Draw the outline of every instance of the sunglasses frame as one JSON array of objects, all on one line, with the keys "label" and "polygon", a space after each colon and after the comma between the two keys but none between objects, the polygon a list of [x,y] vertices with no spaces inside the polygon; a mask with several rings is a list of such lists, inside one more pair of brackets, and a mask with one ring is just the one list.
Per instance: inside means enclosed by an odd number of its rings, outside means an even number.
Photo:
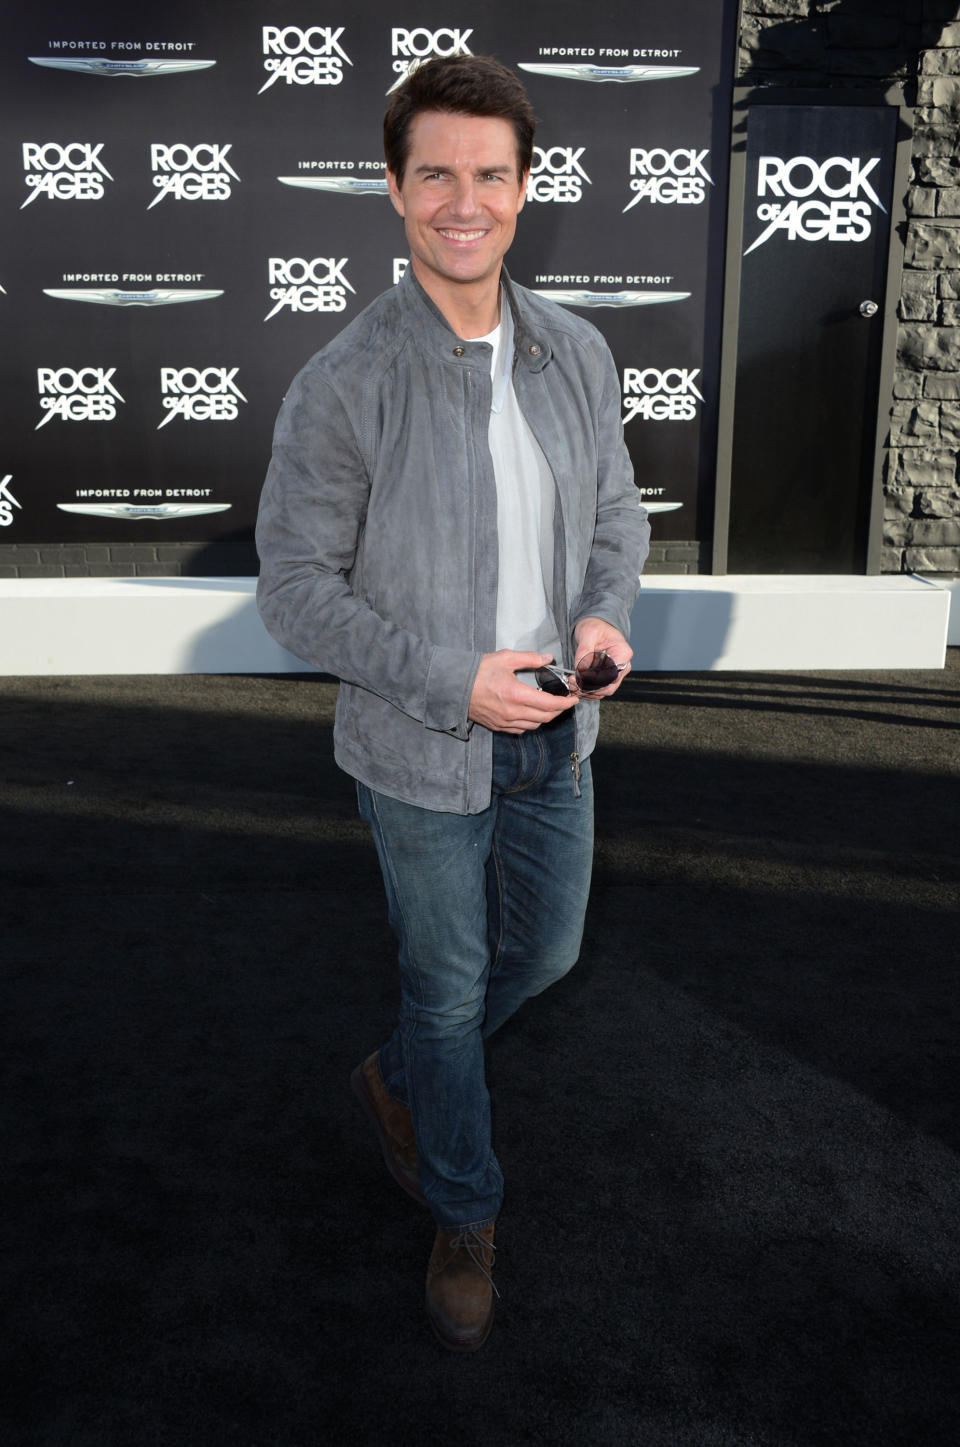
[{"label": "sunglasses frame", "polygon": [[[586,698],[596,696],[599,691],[610,686],[620,674],[628,668],[629,664],[617,665],[605,650],[601,649],[582,657],[573,668],[566,668],[553,664],[542,665],[534,671],[538,688],[555,696],[567,696],[574,692],[567,684],[567,679],[572,676],[576,679],[579,696]],[[613,665],[616,671],[606,682],[584,690],[581,679],[583,675],[600,668],[606,660]],[[541,674],[546,674],[562,686],[563,693],[558,688],[546,686]],[[585,667],[581,667],[588,658],[595,661]]]}]

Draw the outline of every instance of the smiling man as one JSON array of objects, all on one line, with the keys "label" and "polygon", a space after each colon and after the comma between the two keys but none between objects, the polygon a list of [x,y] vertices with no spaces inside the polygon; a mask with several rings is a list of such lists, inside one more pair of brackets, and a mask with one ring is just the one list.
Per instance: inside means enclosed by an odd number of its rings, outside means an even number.
[{"label": "smiling man", "polygon": [[606,344],[592,326],[511,282],[503,265],[524,201],[536,122],[518,77],[491,58],[466,55],[424,62],[394,92],[384,123],[388,186],[410,247],[410,264],[400,284],[376,300],[299,373],[280,412],[256,530],[262,566],[257,599],[266,625],[285,648],[341,680],[335,727],[336,761],[356,779],[360,812],[372,830],[399,949],[400,1011],[392,1037],[353,1071],[352,1085],[374,1128],[393,1180],[434,1214],[436,1232],[425,1281],[427,1316],[444,1346],[470,1352],[485,1342],[494,1316],[494,1228],[503,1197],[503,1177],[493,1148],[483,1042],[527,1000],[567,973],[579,955],[593,856],[591,760],[601,698],[614,693],[632,656],[626,633],[650,533],[621,435],[619,381]]},{"label": "smiling man", "polygon": [[501,262],[514,237],[517,217],[524,204],[527,172],[519,169],[516,138],[512,124],[502,118],[427,112],[414,116],[409,129],[410,152],[404,161],[398,158],[401,171],[388,170],[388,186],[394,206],[404,220],[414,274],[454,329],[467,338],[491,331],[498,320]]}]

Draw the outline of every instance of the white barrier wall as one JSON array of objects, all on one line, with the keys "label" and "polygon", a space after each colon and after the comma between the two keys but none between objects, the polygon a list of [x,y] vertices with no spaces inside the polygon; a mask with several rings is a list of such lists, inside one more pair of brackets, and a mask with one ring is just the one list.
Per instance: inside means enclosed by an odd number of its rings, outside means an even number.
[{"label": "white barrier wall", "polygon": [[[899,575],[886,577],[654,577],[646,584],[633,613],[634,669],[642,671],[897,669],[943,667],[948,636],[951,590],[919,578]],[[269,639],[255,611],[255,579],[130,579],[0,580],[0,673],[8,676],[167,673],[266,673],[304,671],[307,666]],[[960,643],[960,618],[952,642]]]}]

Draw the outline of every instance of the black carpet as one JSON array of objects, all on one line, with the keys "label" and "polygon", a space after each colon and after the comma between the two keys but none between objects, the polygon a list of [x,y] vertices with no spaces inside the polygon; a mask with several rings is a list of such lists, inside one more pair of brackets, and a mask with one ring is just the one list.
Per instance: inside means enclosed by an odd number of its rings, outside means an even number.
[{"label": "black carpet", "polygon": [[960,954],[960,655],[941,673],[634,676],[607,706],[595,767],[599,803],[596,878],[581,966],[491,1041],[489,1069],[508,1195],[498,1229],[500,1307],[488,1347],[463,1360],[435,1344],[420,1304],[432,1223],[391,1181],[347,1083],[350,1070],[388,1032],[395,1000],[394,968],[374,850],[356,814],[352,783],[331,764],[332,684],[315,678],[176,677],[5,680],[0,685],[4,930],[3,1371],[0,1442],[45,1447],[278,1447],[556,1444],[565,1447],[948,1447],[960,1440],[960,1208],[957,967]]}]

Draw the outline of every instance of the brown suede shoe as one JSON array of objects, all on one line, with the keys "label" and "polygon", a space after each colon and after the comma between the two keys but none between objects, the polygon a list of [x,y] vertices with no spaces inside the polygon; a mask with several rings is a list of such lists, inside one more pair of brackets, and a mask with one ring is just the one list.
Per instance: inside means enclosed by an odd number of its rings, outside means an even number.
[{"label": "brown suede shoe", "polygon": [[446,1347],[460,1351],[474,1351],[484,1344],[492,1327],[496,1289],[491,1276],[495,1254],[493,1224],[478,1228],[470,1228],[457,1232],[438,1230],[428,1266],[426,1284],[426,1307],[429,1320],[438,1338]]},{"label": "brown suede shoe", "polygon": [[416,1146],[412,1121],[408,1107],[393,1099],[384,1088],[378,1067],[378,1052],[374,1052],[351,1074],[351,1085],[377,1133],[386,1166],[395,1180],[407,1194],[424,1206],[428,1203],[419,1184]]}]

